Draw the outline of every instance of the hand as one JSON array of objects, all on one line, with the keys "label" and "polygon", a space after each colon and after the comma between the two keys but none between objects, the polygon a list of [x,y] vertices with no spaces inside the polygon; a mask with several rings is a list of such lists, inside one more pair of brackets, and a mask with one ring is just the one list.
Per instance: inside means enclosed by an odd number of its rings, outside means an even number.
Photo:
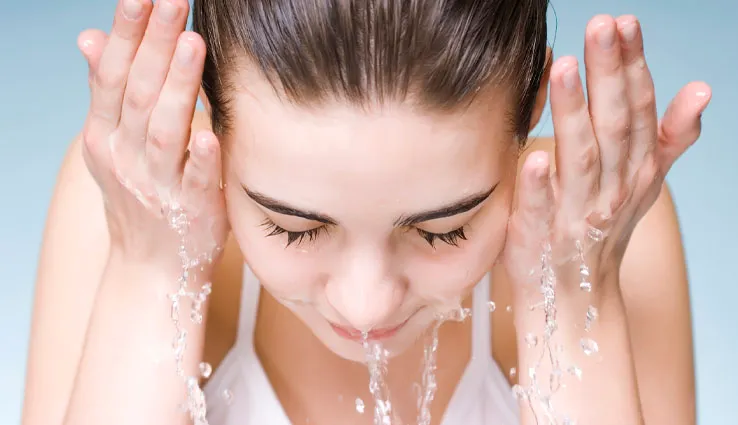
[{"label": "hand", "polygon": [[[89,64],[90,74],[91,104],[83,131],[83,153],[88,168],[102,190],[111,237],[111,250],[129,260],[166,267],[181,267],[180,247],[186,233],[188,261],[211,259],[223,244],[228,230],[223,194],[220,187],[221,165],[219,142],[211,131],[203,131],[191,138],[190,130],[201,80],[205,54],[205,44],[198,34],[183,31],[188,13],[187,0],[160,0],[153,6],[151,0],[122,0],[118,6],[110,37],[100,31],[88,30],[79,35],[79,47]],[[209,261],[200,262],[201,269],[209,268]]]},{"label": "hand", "polygon": [[511,218],[505,255],[508,271],[517,282],[530,279],[528,271],[540,266],[543,240],[552,242],[553,255],[563,255],[570,260],[578,256],[576,241],[586,242],[588,231],[594,228],[602,232],[588,254],[593,267],[604,273],[617,272],[626,247],[635,226],[657,199],[666,175],[673,164],[700,135],[700,116],[710,100],[710,88],[704,83],[694,82],[685,86],[671,103],[661,123],[657,121],[653,82],[645,61],[640,25],[633,16],[623,16],[616,20],[608,16],[598,16],[591,21],[586,34],[585,57],[588,98],[586,103],[575,58],[565,57],[556,61],[551,70],[551,102],[556,144],[556,176],[550,176],[548,156],[543,152],[531,153],[521,171],[517,207]]}]

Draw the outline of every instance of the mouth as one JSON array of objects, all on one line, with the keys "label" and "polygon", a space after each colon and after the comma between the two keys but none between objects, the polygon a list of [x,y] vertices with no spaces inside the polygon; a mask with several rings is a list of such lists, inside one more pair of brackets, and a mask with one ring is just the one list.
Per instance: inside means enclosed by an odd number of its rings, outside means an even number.
[{"label": "mouth", "polygon": [[[374,329],[367,332],[366,335],[367,340],[372,341],[380,341],[388,339],[397,334],[400,329],[414,316],[414,314],[410,316],[403,322],[395,326],[384,328]],[[362,332],[356,329],[342,326],[328,322],[336,334],[343,338],[356,342],[363,342],[364,337]]]}]

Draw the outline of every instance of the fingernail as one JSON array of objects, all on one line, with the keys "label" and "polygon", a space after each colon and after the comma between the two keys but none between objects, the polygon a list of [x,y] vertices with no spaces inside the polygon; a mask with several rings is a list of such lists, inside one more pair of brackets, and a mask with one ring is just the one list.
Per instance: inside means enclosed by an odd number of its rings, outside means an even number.
[{"label": "fingernail", "polygon": [[598,41],[601,48],[605,49],[609,49],[613,46],[615,38],[615,30],[613,26],[608,23],[603,24],[598,33]]},{"label": "fingernail", "polygon": [[201,136],[196,139],[197,149],[201,155],[206,156],[214,151],[214,147],[207,137]]},{"label": "fingernail", "polygon": [[87,55],[90,48],[94,45],[94,41],[90,39],[86,39],[80,43],[80,49],[85,56]]},{"label": "fingernail", "polygon": [[578,66],[574,65],[569,69],[565,72],[562,78],[564,84],[567,89],[572,90],[576,89],[580,82],[580,78],[578,70]]},{"label": "fingernail", "polygon": [[193,57],[194,53],[194,49],[190,44],[185,41],[180,41],[177,46],[176,50],[175,55],[177,59],[181,65],[188,65],[191,61]]},{"label": "fingernail", "polygon": [[626,42],[631,42],[635,40],[637,35],[637,25],[635,21],[623,25],[622,30],[622,35]]},{"label": "fingernail", "polygon": [[130,20],[136,20],[142,16],[143,6],[139,0],[123,0],[123,7],[122,12],[125,17]]},{"label": "fingernail", "polygon": [[172,23],[176,18],[178,14],[178,7],[169,0],[161,0],[159,3],[159,10],[158,10],[160,18],[164,21],[168,23]]}]

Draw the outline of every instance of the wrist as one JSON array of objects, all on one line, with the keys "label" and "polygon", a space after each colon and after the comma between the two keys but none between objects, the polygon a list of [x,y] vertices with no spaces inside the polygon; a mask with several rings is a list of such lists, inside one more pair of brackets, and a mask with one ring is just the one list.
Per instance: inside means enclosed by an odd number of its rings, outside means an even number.
[{"label": "wrist", "polygon": [[127,251],[111,246],[108,256],[107,268],[112,269],[130,285],[137,285],[140,281],[144,285],[154,285],[159,286],[164,285],[171,288],[175,288],[179,281],[186,278],[188,282],[201,286],[204,282],[209,282],[212,272],[213,264],[209,263],[205,266],[186,264],[175,252],[168,258],[146,257],[131,255]]}]

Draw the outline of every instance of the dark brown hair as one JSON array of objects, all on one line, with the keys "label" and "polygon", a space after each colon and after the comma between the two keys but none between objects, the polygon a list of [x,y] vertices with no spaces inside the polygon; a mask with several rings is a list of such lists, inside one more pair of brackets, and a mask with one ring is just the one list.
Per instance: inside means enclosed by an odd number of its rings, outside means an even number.
[{"label": "dark brown hair", "polygon": [[233,88],[229,78],[245,55],[269,81],[277,94],[300,106],[316,106],[330,100],[346,101],[357,107],[392,101],[411,101],[419,108],[430,111],[453,111],[468,105],[480,90],[492,86],[505,88],[514,103],[510,113],[514,131],[521,141],[526,140],[539,86],[545,68],[548,0],[193,0],[193,29],[204,37],[208,49],[202,85],[211,105],[213,130],[218,134],[227,133],[232,123],[229,105]]}]

